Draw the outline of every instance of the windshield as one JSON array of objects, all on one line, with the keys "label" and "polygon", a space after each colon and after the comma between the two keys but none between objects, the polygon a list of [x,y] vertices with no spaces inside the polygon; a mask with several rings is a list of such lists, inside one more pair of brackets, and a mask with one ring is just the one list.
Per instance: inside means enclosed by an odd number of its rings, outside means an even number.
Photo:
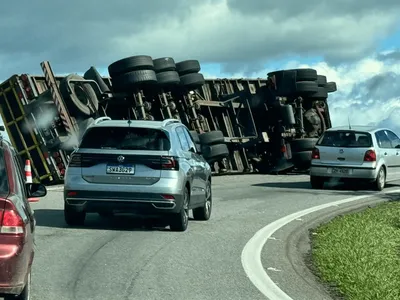
[{"label": "windshield", "polygon": [[80,146],[80,148],[109,149],[143,150],[162,151],[166,151],[170,150],[170,142],[165,132],[158,129],[127,127],[95,127],[88,130],[84,136]]},{"label": "windshield", "polygon": [[320,139],[317,144],[318,146],[336,147],[363,148],[367,148],[372,146],[372,139],[370,133],[350,131],[326,131]]},{"label": "windshield", "polygon": [[7,197],[9,190],[7,174],[5,165],[4,154],[3,149],[0,149],[0,197]]}]

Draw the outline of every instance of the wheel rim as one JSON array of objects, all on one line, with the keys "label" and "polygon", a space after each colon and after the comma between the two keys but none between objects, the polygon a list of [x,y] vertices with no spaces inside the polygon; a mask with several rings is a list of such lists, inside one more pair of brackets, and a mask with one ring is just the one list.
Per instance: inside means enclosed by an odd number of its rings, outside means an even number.
[{"label": "wheel rim", "polygon": [[209,183],[207,184],[206,193],[206,199],[205,206],[206,214],[209,214],[211,210],[212,206],[211,189],[211,187]]},{"label": "wheel rim", "polygon": [[379,182],[380,186],[382,186],[383,187],[385,183],[385,174],[383,169],[382,168],[379,172]]},{"label": "wheel rim", "polygon": [[184,224],[188,223],[189,217],[189,211],[188,206],[189,208],[188,201],[188,194],[186,191],[184,195],[183,213],[183,220]]}]

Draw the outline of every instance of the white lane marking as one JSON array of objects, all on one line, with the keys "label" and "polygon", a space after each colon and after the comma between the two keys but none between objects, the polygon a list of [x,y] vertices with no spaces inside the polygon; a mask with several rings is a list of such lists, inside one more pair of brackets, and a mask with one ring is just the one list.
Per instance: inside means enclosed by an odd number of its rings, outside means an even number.
[{"label": "white lane marking", "polygon": [[242,265],[249,279],[257,288],[260,292],[270,300],[294,300],[283,291],[274,283],[265,270],[261,261],[261,253],[264,246],[270,237],[278,230],[289,223],[308,214],[327,208],[347,203],[354,201],[373,197],[383,193],[386,194],[399,193],[400,189],[390,191],[352,197],[312,207],[286,216],[267,225],[261,229],[248,241],[243,250],[241,256]]}]

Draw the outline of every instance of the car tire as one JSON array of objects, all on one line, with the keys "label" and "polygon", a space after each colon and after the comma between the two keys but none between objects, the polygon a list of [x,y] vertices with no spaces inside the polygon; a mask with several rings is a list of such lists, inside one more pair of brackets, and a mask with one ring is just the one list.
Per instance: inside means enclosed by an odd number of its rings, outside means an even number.
[{"label": "car tire", "polygon": [[170,221],[170,230],[173,231],[177,231],[181,232],[186,231],[187,227],[188,227],[189,215],[189,191],[187,187],[186,187],[184,191],[182,208],[180,212],[172,215]]},{"label": "car tire", "polygon": [[310,181],[312,189],[323,189],[325,181],[324,178],[317,176],[310,176]]},{"label": "car tire", "polygon": [[210,219],[212,210],[212,199],[211,182],[207,180],[206,192],[205,197],[205,201],[204,206],[193,209],[193,216],[195,220],[202,221],[206,221]]},{"label": "car tire", "polygon": [[2,299],[7,300],[28,300],[32,297],[30,297],[31,291],[31,273],[29,273],[28,276],[26,284],[24,288],[20,294],[18,295],[7,295]]},{"label": "car tire", "polygon": [[373,185],[374,185],[374,189],[378,191],[382,191],[384,189],[386,182],[386,173],[384,168],[382,167],[381,167],[378,172],[377,177],[374,182]]},{"label": "car tire", "polygon": [[83,226],[85,221],[86,216],[86,212],[78,212],[71,208],[69,205],[65,204],[64,207],[64,218],[67,225],[72,226]]}]

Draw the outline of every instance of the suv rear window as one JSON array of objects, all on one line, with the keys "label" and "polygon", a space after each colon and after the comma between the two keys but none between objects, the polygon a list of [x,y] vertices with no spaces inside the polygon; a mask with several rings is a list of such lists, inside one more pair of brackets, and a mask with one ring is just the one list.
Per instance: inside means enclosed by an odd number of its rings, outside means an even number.
[{"label": "suv rear window", "polygon": [[4,197],[3,198],[8,196],[9,190],[8,180],[6,168],[5,164],[4,155],[3,149],[0,149],[0,197]]},{"label": "suv rear window", "polygon": [[344,147],[355,148],[367,148],[372,146],[372,139],[370,134],[365,132],[361,132],[340,130],[341,131],[326,131],[320,139],[316,145],[322,146],[333,147],[339,147],[346,148]]},{"label": "suv rear window", "polygon": [[109,149],[139,150],[160,151],[166,151],[170,150],[170,142],[166,132],[158,129],[131,127],[95,127],[90,129],[86,132],[80,145],[80,148]]}]

